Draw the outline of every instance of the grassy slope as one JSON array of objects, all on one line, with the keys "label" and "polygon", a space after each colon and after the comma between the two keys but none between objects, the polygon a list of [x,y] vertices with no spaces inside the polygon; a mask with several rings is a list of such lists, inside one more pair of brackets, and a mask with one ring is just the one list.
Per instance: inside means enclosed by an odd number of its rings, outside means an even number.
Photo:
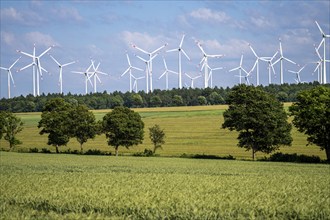
[{"label": "grassy slope", "polygon": [[[222,129],[220,129],[223,119],[222,113],[228,107],[225,105],[217,106],[204,106],[182,107],[150,108],[139,108],[134,110],[140,113],[145,123],[145,139],[143,143],[128,150],[124,148],[120,148],[120,153],[129,153],[140,152],[147,148],[153,148],[149,138],[148,128],[158,123],[166,132],[166,143],[161,151],[156,152],[163,156],[177,156],[184,153],[189,154],[210,154],[222,156],[232,155],[237,158],[250,158],[251,153],[237,147],[237,133]],[[37,124],[40,119],[40,113],[22,113],[17,115],[21,117],[25,124],[23,132],[19,134],[18,138],[23,141],[23,145],[19,146],[18,149],[27,149],[36,147],[41,149],[45,147],[54,150],[52,147],[47,146],[47,135],[40,136]],[[319,156],[324,159],[326,155],[315,146],[310,146],[306,147],[306,137],[294,128],[292,132],[293,142],[292,147],[283,147],[280,152],[289,153],[294,153]],[[84,150],[91,149],[99,149],[103,151],[113,151],[112,147],[107,146],[105,136],[103,135],[97,137],[93,140],[88,141],[84,146]],[[78,143],[72,138],[67,147],[63,147],[60,149],[65,150],[69,148],[72,150],[79,149]],[[96,119],[102,119],[103,115],[110,110],[95,110]],[[7,148],[8,144],[3,140],[0,140],[0,148]],[[257,156],[262,157],[265,155],[257,152]],[[291,104],[285,104],[286,108]]]}]

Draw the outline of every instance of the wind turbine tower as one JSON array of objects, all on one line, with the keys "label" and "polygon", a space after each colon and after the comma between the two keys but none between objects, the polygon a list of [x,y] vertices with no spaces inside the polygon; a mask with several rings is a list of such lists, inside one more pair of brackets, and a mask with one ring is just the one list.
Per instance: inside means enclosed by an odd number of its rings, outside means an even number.
[{"label": "wind turbine tower", "polygon": [[321,46],[323,43],[323,66],[322,71],[323,69],[323,74],[320,74],[324,76],[321,76],[321,82],[324,84],[328,83],[327,82],[327,77],[326,73],[327,75],[326,68],[326,62],[330,62],[326,60],[326,38],[330,38],[330,35],[325,34],[319,25],[317,21],[315,21],[316,25],[317,25],[319,30],[320,30],[322,37],[322,39],[317,49],[318,51]]},{"label": "wind turbine tower", "polygon": [[182,89],[182,68],[181,64],[182,60],[181,58],[182,56],[182,52],[188,60],[190,60],[189,56],[186,53],[182,48],[183,40],[184,42],[185,35],[183,35],[180,43],[178,48],[172,49],[165,52],[174,52],[178,51],[178,88],[181,89]]},{"label": "wind turbine tower", "polygon": [[128,53],[126,53],[126,55],[129,66],[121,76],[122,78],[128,71],[129,73],[129,82],[130,88],[129,86],[130,90],[128,91],[132,92],[133,88],[132,87],[132,77],[133,77],[132,73],[132,69],[139,70],[139,71],[143,71],[142,69],[132,66],[130,60]]},{"label": "wind turbine tower", "polygon": [[17,62],[18,62],[21,57],[19,57],[9,68],[1,67],[0,68],[1,69],[5,70],[7,71],[8,89],[8,98],[11,98],[10,87],[10,80],[12,81],[13,85],[15,85],[14,82],[14,81],[11,70]]}]

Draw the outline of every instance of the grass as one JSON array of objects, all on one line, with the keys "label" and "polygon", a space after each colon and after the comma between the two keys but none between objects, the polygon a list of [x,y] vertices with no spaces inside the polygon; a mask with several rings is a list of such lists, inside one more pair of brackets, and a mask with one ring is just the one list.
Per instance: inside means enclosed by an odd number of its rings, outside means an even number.
[{"label": "grass", "polygon": [[176,158],[152,158],[93,156],[44,154],[22,154],[11,152],[0,152],[1,163],[0,182],[0,219],[153,219],[329,219],[330,213],[329,180],[329,165],[321,164],[303,164],[239,161],[213,160],[200,160]]},{"label": "grass", "polygon": [[[232,155],[239,159],[251,159],[251,152],[247,152],[243,149],[237,147],[237,133],[220,128],[223,121],[222,113],[229,106],[223,105],[216,106],[171,107],[161,108],[138,108],[133,110],[139,112],[145,124],[145,139],[143,143],[130,149],[120,148],[119,151],[122,154],[132,154],[136,152],[142,152],[146,148],[151,149],[152,145],[149,139],[148,128],[155,124],[159,124],[166,134],[166,142],[163,146],[163,149],[156,152],[162,156],[179,156],[183,154],[204,154],[222,156]],[[53,147],[47,145],[47,135],[39,135],[39,129],[36,127],[40,118],[40,113],[21,113],[17,116],[21,117],[25,124],[24,129],[17,137],[24,143],[15,150],[22,151],[27,151],[31,148],[47,148],[54,151]],[[307,146],[306,136],[300,133],[294,128],[292,132],[293,142],[291,147],[282,147],[279,152],[288,153],[294,153],[319,156],[325,160],[325,153],[316,146]],[[94,140],[89,140],[84,146],[84,150],[93,149],[98,149],[103,151],[114,152],[112,147],[107,146],[105,135],[97,136]],[[68,146],[59,148],[64,151],[68,149],[75,150],[79,150],[79,145],[75,139],[71,139]],[[111,110],[96,110],[94,113],[97,119],[101,120],[104,115]],[[8,149],[8,145],[4,140],[0,140],[0,148]],[[257,158],[266,156],[265,154],[257,153]],[[287,109],[290,103],[286,103],[285,108]]]}]

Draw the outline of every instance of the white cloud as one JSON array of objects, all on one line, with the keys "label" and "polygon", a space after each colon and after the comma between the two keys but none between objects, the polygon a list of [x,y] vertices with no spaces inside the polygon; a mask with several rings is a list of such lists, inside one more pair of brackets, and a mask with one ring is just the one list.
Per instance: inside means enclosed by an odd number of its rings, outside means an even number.
[{"label": "white cloud", "polygon": [[23,21],[23,17],[21,13],[19,13],[15,8],[9,7],[11,8],[7,8],[1,9],[1,19],[3,20],[7,19],[5,20],[16,21]]},{"label": "white cloud", "polygon": [[199,9],[192,11],[189,15],[194,18],[197,19],[207,21],[212,20],[216,22],[221,22],[221,23],[225,22],[229,20],[229,16],[224,12],[220,11],[212,11],[211,9],[205,8],[199,8]]},{"label": "white cloud", "polygon": [[30,32],[26,34],[25,35],[25,39],[30,43],[36,43],[36,45],[38,45],[48,47],[54,45],[59,46],[59,43],[58,43],[49,35],[38,32]]},{"label": "white cloud", "polygon": [[30,10],[21,12],[15,9],[16,8],[9,7],[11,8],[7,8],[1,9],[1,20],[10,23],[17,23],[25,25],[41,25],[39,24],[45,20],[35,12]]},{"label": "white cloud", "polygon": [[125,31],[120,34],[120,36],[125,44],[129,45],[132,44],[136,44],[137,46],[146,50],[152,50],[156,49],[166,42],[168,42],[169,39],[161,35],[153,36],[152,36],[147,33],[134,32],[126,31]]},{"label": "white cloud", "polygon": [[80,15],[78,10],[74,8],[60,7],[62,8],[57,8],[53,10],[54,15],[61,19],[69,21],[71,20],[78,21],[82,21],[83,19],[84,18]]},{"label": "white cloud", "polygon": [[9,32],[1,31],[1,41],[8,45],[14,46],[13,45],[13,44],[15,41],[16,40],[14,34]]},{"label": "white cloud", "polygon": [[257,18],[256,17],[252,17],[251,19],[251,23],[255,26],[260,28],[264,28],[271,27],[272,25],[268,20],[268,19],[262,16],[261,16]]}]

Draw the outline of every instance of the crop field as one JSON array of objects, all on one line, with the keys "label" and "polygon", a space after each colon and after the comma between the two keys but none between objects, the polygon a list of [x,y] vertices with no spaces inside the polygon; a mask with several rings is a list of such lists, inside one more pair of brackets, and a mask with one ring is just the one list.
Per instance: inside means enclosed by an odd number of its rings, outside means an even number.
[{"label": "crop field", "polygon": [[[119,154],[132,154],[136,152],[142,152],[146,148],[151,149],[152,145],[149,138],[149,132],[148,128],[158,123],[166,134],[165,143],[162,150],[157,151],[157,154],[164,156],[179,156],[183,154],[205,154],[223,156],[231,155],[239,159],[251,159],[251,152],[247,152],[243,149],[237,147],[237,133],[220,128],[223,122],[223,111],[228,108],[225,104],[217,106],[170,107],[162,108],[142,108],[133,110],[140,113],[145,124],[145,136],[143,144],[128,149],[124,148],[119,149]],[[54,147],[47,146],[47,135],[39,135],[39,130],[37,126],[40,119],[40,113],[21,113],[17,116],[21,117],[25,124],[24,129],[17,137],[24,143],[14,151],[27,151],[31,148],[36,148],[40,149],[45,148],[55,151]],[[294,153],[318,156],[325,160],[325,152],[320,150],[318,146],[307,146],[306,136],[298,132],[294,127],[292,131],[293,142],[291,147],[282,147],[279,152],[288,153]],[[96,136],[95,140],[89,140],[84,146],[84,150],[93,149],[98,149],[102,151],[115,152],[112,147],[107,145],[105,135]],[[75,139],[71,139],[67,146],[60,147],[60,151],[73,150],[79,150],[79,144]],[[111,110],[96,110],[94,113],[97,119],[101,120],[104,115]],[[0,148],[8,149],[8,143],[1,139],[0,144]],[[257,153],[257,157],[261,158],[268,155],[261,153]]]},{"label": "crop field", "polygon": [[329,175],[329,165],[323,164],[305,164],[218,160],[204,160],[161,157],[120,157],[55,154],[25,154],[13,152],[0,152],[1,159],[0,186],[0,219],[153,219],[329,219],[330,214]]}]

